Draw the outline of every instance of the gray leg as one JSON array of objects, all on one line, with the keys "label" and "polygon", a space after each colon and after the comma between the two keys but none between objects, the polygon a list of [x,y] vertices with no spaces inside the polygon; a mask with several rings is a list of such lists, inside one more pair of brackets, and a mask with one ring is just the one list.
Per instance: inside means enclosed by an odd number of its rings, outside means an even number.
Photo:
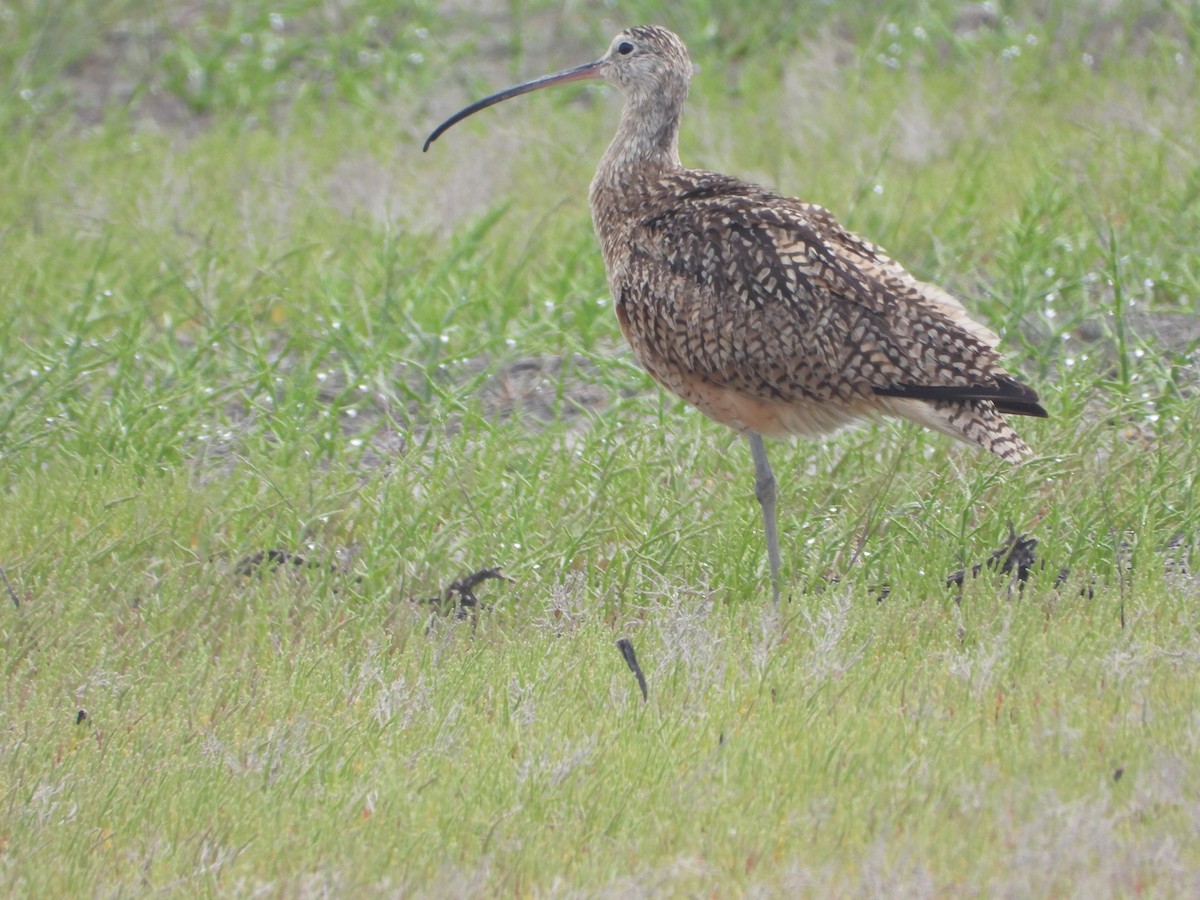
[{"label": "gray leg", "polygon": [[771,468],[762,437],[752,432],[748,437],[754,461],[756,480],[755,487],[756,495],[762,509],[774,603],[778,606],[780,599],[780,554],[778,540],[776,513],[776,482]]}]

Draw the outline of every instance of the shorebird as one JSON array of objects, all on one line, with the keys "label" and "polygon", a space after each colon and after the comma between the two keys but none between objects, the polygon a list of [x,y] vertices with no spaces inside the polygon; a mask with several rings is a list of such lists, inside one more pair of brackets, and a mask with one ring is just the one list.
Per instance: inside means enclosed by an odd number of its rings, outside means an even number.
[{"label": "shorebird", "polygon": [[875,245],[844,229],[825,209],[722,174],[682,167],[678,151],[679,127],[693,69],[685,45],[675,34],[659,26],[638,26],[619,33],[601,59],[506,89],[468,106],[438,126],[425,142],[424,149],[458,121],[504,100],[553,85],[588,79],[605,80],[623,92],[625,103],[615,137],[604,154],[589,190],[590,207],[620,328],[642,366],[662,386],[748,438],[755,467],[755,493],[761,506],[774,601],[779,602],[781,565],[776,518],[776,485],[763,437],[818,436],[864,418],[885,415],[906,418],[1017,463],[1032,452],[1002,414],[1046,417],[1036,392],[1001,367],[997,334],[971,318],[961,302],[937,286],[919,281]]}]

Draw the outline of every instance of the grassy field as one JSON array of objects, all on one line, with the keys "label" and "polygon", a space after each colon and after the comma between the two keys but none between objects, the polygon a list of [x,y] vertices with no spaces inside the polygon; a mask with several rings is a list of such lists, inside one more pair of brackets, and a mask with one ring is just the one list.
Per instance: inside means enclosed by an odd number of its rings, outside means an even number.
[{"label": "grassy field", "polygon": [[[0,893],[11,896],[686,895],[1194,895],[1200,892],[1200,491],[1200,254],[1200,16],[1190,3],[766,3],[752,16],[735,4],[250,0],[20,0],[0,4],[0,380],[0,640]],[[587,182],[620,113],[613,91],[566,88],[513,101],[462,124],[422,156],[419,143],[442,118],[488,91],[597,57],[620,27],[647,20],[674,27],[698,64],[681,147],[686,163],[738,174],[822,204],[1002,332],[1008,361],[1041,392],[1052,418],[1015,423],[1039,455],[1016,469],[906,424],[874,423],[819,443],[774,444],[788,602],[773,610],[745,441],[658,391],[621,343],[587,211]],[[955,589],[946,576],[986,561],[1014,530],[1038,541],[1025,582],[987,567]],[[457,616],[455,580],[495,565],[507,576],[475,586],[480,604]],[[630,638],[649,682],[646,702],[615,643]]]}]

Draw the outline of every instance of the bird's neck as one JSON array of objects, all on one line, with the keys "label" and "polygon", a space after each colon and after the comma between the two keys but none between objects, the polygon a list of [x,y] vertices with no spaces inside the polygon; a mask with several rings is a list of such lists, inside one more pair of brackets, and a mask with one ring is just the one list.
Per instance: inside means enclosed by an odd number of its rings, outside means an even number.
[{"label": "bird's neck", "polygon": [[681,112],[688,87],[684,85],[674,91],[628,97],[616,134],[602,158],[591,186],[590,199],[594,222],[607,263],[617,251],[622,228],[630,225],[647,195],[654,192],[662,175],[682,168],[678,151],[678,140]]},{"label": "bird's neck", "polygon": [[653,173],[681,168],[678,141],[681,113],[687,90],[685,85],[680,89],[651,94],[628,96],[615,137],[604,154],[597,172],[597,180],[616,186],[626,183],[633,172]]}]

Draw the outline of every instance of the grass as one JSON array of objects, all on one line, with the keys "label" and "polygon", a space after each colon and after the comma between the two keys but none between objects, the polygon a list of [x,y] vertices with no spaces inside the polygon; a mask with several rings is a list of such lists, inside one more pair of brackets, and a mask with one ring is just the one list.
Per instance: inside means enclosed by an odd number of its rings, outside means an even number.
[{"label": "grass", "polygon": [[[90,1],[0,7],[0,239],[6,264],[0,284],[0,445],[3,689],[0,693],[0,891],[6,894],[804,894],[1188,895],[1196,892],[1200,858],[1194,669],[1200,656],[1194,564],[1200,520],[1196,319],[1200,125],[1193,101],[1198,24],[1186,8],[1124,2],[1088,9],[1048,2],[969,18],[957,4],[779,4],[757,17],[718,6],[631,4],[620,13],[536,2],[470,9],[431,4]],[[773,445],[790,602],[771,610],[749,455],[741,440],[656,390],[620,342],[586,209],[586,184],[618,115],[603,89],[526,97],[462,124],[423,157],[419,141],[445,115],[489,89],[595,57],[618,26],[643,19],[675,26],[700,64],[682,136],[685,161],[748,176],[823,204],[926,278],[948,286],[1003,335],[1008,358],[1043,394],[1051,419],[1017,423],[1039,457],[1015,471],[911,426],[878,422],[819,444]],[[947,589],[947,574],[988,558],[1011,526],[1039,541],[1025,587],[992,570]],[[497,564],[513,579],[476,588],[487,607],[464,619],[425,602],[466,573]],[[614,644],[630,637],[650,685],[646,703]],[[245,562],[273,549],[306,561],[276,569]]]}]

